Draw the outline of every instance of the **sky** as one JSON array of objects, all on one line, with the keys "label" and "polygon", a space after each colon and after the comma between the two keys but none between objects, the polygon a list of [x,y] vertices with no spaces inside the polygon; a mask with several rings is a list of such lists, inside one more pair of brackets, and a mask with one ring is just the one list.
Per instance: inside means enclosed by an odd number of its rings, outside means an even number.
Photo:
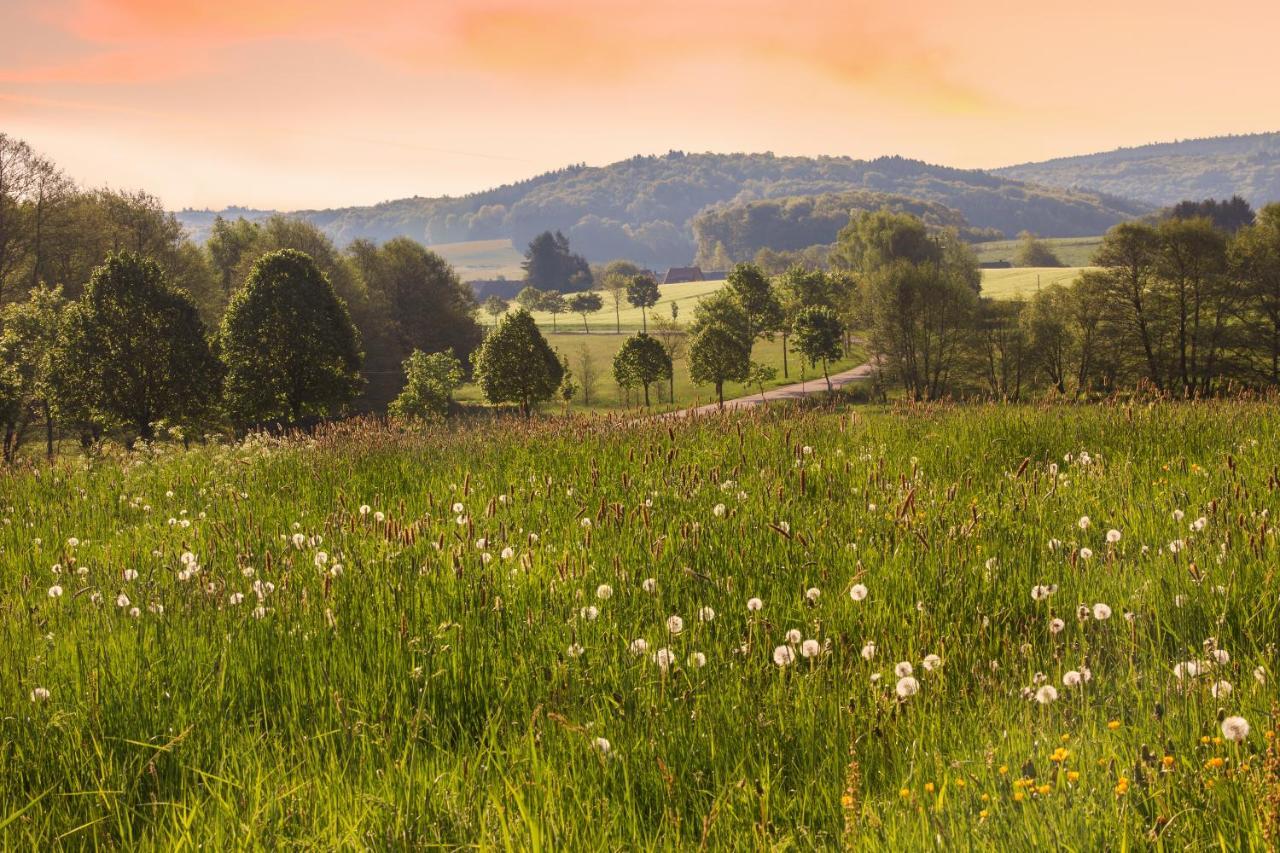
[{"label": "sky", "polygon": [[631,156],[675,150],[873,157],[892,153],[960,167],[984,168],[1173,139],[1280,130],[1280,90],[1273,67],[1280,6],[1275,0],[1063,0],[511,0],[215,0],[0,0],[0,131],[25,139],[84,185],[150,190],[172,208],[240,206],[291,210],[476,191],[573,163],[601,165]]}]

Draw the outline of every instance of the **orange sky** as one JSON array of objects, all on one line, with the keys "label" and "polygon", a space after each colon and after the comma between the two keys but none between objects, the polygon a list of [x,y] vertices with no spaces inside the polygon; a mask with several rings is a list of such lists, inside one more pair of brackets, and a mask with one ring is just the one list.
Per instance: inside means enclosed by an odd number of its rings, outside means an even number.
[{"label": "orange sky", "polygon": [[25,138],[86,184],[150,189],[173,207],[239,204],[283,209],[363,203],[410,195],[459,194],[575,162],[599,163],[672,149],[873,156],[896,153],[951,165],[984,167],[1169,139],[1280,129],[1280,91],[1274,53],[1280,17],[1277,0],[1081,0],[1069,3],[927,0],[368,0],[364,3],[320,0],[0,0],[0,130]]}]

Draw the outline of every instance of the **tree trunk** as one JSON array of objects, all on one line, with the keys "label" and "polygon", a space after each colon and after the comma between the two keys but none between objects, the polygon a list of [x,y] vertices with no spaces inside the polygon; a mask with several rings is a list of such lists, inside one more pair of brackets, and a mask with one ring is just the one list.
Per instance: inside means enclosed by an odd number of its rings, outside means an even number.
[{"label": "tree trunk", "polygon": [[646,409],[650,408],[649,382],[643,383],[644,391],[644,397],[645,405]]},{"label": "tree trunk", "polygon": [[720,410],[724,410],[724,405],[723,382],[717,382],[716,387],[719,403]]},{"label": "tree trunk", "polygon": [[789,378],[789,374],[787,352],[787,346],[788,336],[785,330],[782,333],[782,346],[784,379]]},{"label": "tree trunk", "polygon": [[832,385],[829,374],[828,369],[828,364],[825,358],[823,364],[824,378],[826,379],[827,389],[830,394],[833,390]]},{"label": "tree trunk", "polygon": [[54,458],[54,422],[51,407],[47,401],[42,404],[45,421],[46,445],[46,451],[47,457],[51,462]]}]

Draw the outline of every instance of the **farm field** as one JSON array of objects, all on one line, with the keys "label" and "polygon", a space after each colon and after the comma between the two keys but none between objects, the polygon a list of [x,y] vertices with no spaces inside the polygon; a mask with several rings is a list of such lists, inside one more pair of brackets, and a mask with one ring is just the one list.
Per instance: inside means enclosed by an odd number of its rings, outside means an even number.
[{"label": "farm field", "polygon": [[1280,417],[1269,403],[1204,403],[1089,407],[794,408],[630,427],[615,419],[503,420],[408,434],[347,422],[309,439],[180,450],[161,445],[122,459],[68,460],[54,471],[17,471],[0,478],[0,629],[7,653],[0,660],[0,846],[137,848],[360,847],[927,849],[1262,848],[1280,827],[1275,672],[1280,621],[1275,582]]},{"label": "farm field", "polygon": [[496,239],[432,245],[426,247],[440,255],[452,265],[464,282],[479,279],[495,279],[499,277],[515,280],[521,279],[524,274],[522,266],[523,254],[516,250],[509,239]]},{"label": "farm field", "polygon": [[1090,268],[1061,267],[1063,268],[1030,268],[986,269],[982,270],[982,294],[996,299],[1028,298],[1034,295],[1038,289],[1049,287],[1056,284],[1069,285],[1079,278],[1081,274]]},{"label": "farm field", "polygon": [[[581,385],[581,360],[583,348],[588,351],[598,373],[598,380],[588,400],[580,394],[570,407],[576,411],[607,411],[633,408],[643,403],[643,390],[633,390],[629,402],[613,380],[612,359],[626,339],[625,335],[572,332],[555,334],[544,327],[545,336],[552,347],[568,358],[570,368]],[[782,339],[776,337],[774,341],[757,340],[752,353],[753,360],[775,367],[778,378],[763,387],[767,389],[804,381],[823,383],[821,367],[815,369],[804,364],[796,353],[790,352],[788,356],[790,378],[783,377]],[[694,385],[690,378],[687,359],[677,359],[674,365],[675,409],[715,402],[714,387]],[[855,344],[841,361],[831,364],[829,372],[834,373],[862,364],[866,360],[864,347]],[[758,393],[759,388],[726,382],[725,399]],[[462,402],[480,402],[483,398],[476,386],[469,385],[459,389],[455,397]],[[652,387],[651,400],[655,408],[668,409],[665,386],[661,391],[663,395],[660,403],[657,387]],[[553,412],[556,405],[547,402],[542,408]]]},{"label": "farm field", "polygon": [[[1043,238],[1043,242],[1049,245],[1061,261],[1068,267],[1086,267],[1093,263],[1093,256],[1102,244],[1102,236],[1091,237]],[[1021,241],[1015,239],[978,243],[973,246],[980,262],[1013,261]]]}]

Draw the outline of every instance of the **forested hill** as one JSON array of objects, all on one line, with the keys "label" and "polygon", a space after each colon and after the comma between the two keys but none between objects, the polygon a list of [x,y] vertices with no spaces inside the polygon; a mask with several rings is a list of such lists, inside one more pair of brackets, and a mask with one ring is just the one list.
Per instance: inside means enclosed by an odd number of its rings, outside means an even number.
[{"label": "forested hill", "polygon": [[[361,237],[381,241],[403,234],[430,244],[509,237],[520,247],[542,230],[561,229],[568,235],[574,248],[593,261],[624,257],[657,267],[687,263],[696,253],[692,221],[699,212],[714,205],[763,199],[866,190],[894,194],[948,206],[960,212],[974,229],[994,228],[1010,236],[1025,229],[1052,236],[1094,235],[1122,220],[1149,212],[1147,206],[1095,193],[1043,188],[978,171],[953,169],[893,156],[870,161],[839,157],[778,157],[771,154],[689,154],[674,152],[661,156],[639,156],[603,167],[575,166],[462,198],[406,198],[372,206],[297,212],[320,226],[341,245]],[[216,214],[206,211],[182,211],[177,216],[200,240]],[[224,215],[254,217],[268,213],[231,208]]]},{"label": "forested hill", "polygon": [[1184,199],[1227,198],[1239,194],[1257,208],[1280,199],[1280,133],[1261,134],[1229,136],[1157,144],[1019,165],[993,170],[992,174],[1063,188],[1086,188],[1167,207]]}]

